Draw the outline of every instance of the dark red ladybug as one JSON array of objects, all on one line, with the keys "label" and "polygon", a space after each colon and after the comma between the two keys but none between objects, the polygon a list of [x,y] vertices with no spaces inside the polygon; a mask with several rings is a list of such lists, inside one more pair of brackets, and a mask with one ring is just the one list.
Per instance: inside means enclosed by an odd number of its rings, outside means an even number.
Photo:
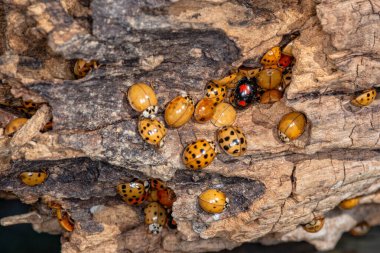
[{"label": "dark red ladybug", "polygon": [[243,78],[243,79],[239,81],[237,85],[230,98],[230,103],[231,101],[232,105],[238,109],[245,109],[249,107],[252,103],[257,102],[260,100],[261,89],[257,84],[255,79],[251,79]]},{"label": "dark red ladybug", "polygon": [[282,54],[280,59],[278,63],[278,66],[282,68],[283,69],[284,69],[289,66],[291,65],[293,58],[294,57],[284,54]]}]

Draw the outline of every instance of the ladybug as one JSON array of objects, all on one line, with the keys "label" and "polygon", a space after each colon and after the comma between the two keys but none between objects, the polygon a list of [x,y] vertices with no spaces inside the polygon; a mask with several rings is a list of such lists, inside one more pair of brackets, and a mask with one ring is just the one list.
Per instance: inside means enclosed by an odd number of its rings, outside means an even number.
[{"label": "ladybug", "polygon": [[375,99],[377,94],[376,95],[376,90],[373,88],[365,91],[361,94],[352,100],[351,101],[352,104],[359,107],[367,106],[371,104]]},{"label": "ladybug", "polygon": [[207,98],[202,98],[197,104],[195,108],[194,115],[194,119],[199,123],[204,123],[211,119],[214,114],[215,111],[215,107],[213,99]]},{"label": "ladybug", "polygon": [[203,140],[198,140],[188,145],[185,149],[182,156],[182,160],[185,166],[190,169],[201,169],[206,167],[211,164],[214,159],[216,154],[215,152],[215,148],[213,143],[202,139]]},{"label": "ladybug", "polygon": [[162,147],[164,142],[163,141],[166,135],[166,130],[165,126],[161,122],[156,119],[145,118],[141,118],[138,123],[138,131],[141,137],[149,144],[154,145],[158,147]]},{"label": "ladybug", "polygon": [[245,152],[247,148],[247,141],[245,136],[241,129],[237,127],[227,126],[224,127],[218,130],[218,132],[217,136],[218,142],[222,150],[229,155],[234,156],[240,156],[245,153]]},{"label": "ladybug", "polygon": [[288,86],[289,86],[290,83],[292,78],[292,68],[288,68],[290,67],[286,68],[282,75],[281,86],[282,89],[284,89]]},{"label": "ladybug", "polygon": [[61,208],[57,208],[56,211],[57,218],[59,223],[62,228],[69,232],[72,232],[74,229],[75,222],[74,221],[66,211],[62,211]]},{"label": "ladybug", "polygon": [[167,186],[165,182],[159,179],[153,178],[152,177],[149,181],[149,187],[152,189],[158,190],[162,190],[167,188]]},{"label": "ladybug", "polygon": [[150,189],[148,192],[147,199],[145,199],[149,202],[157,202],[158,200],[158,190],[154,189]]},{"label": "ladybug", "polygon": [[22,172],[19,176],[20,180],[25,184],[29,186],[35,186],[44,183],[48,176],[48,174],[44,171],[40,172]]},{"label": "ladybug", "polygon": [[272,65],[276,65],[280,59],[281,55],[281,51],[280,47],[277,46],[270,49],[270,50],[266,52],[262,58],[260,63],[265,66]]},{"label": "ladybug", "polygon": [[223,101],[226,96],[227,92],[227,87],[222,85],[217,84],[213,82],[210,82],[206,85],[205,90],[205,97],[210,98],[216,103],[219,103]]},{"label": "ladybug", "polygon": [[169,127],[178,128],[185,124],[186,123],[190,120],[193,114],[194,110],[194,104],[193,99],[189,96],[179,96],[175,98],[167,105],[167,106],[165,110],[165,116],[164,114],[165,120],[166,122]]},{"label": "ladybug", "polygon": [[97,62],[98,61],[93,60],[89,61],[86,61],[82,59],[78,59],[75,64],[74,67],[74,73],[77,78],[77,79],[85,77],[92,69],[97,69],[99,66]]},{"label": "ladybug", "polygon": [[22,126],[29,120],[26,118],[18,118],[11,120],[6,126],[4,132],[5,135],[9,136],[13,134],[18,131],[18,130],[22,128]]},{"label": "ladybug", "polygon": [[142,112],[143,117],[152,117],[152,115],[156,114],[158,110],[157,104],[157,100],[156,95],[154,91],[151,87],[144,83],[137,83],[128,88],[127,97],[131,107],[138,112]]},{"label": "ladybug", "polygon": [[238,109],[245,109],[249,106],[254,102],[259,100],[260,94],[258,87],[255,81],[244,78],[237,85],[230,99],[230,100],[234,106]]},{"label": "ladybug", "polygon": [[163,190],[160,190],[157,192],[158,202],[163,206],[166,208],[171,208],[173,204],[176,200],[176,195],[172,189],[171,188],[167,188]]},{"label": "ladybug", "polygon": [[216,106],[214,114],[211,120],[211,123],[218,127],[226,126],[230,126],[231,125],[235,122],[236,118],[236,111],[233,106],[229,105],[231,104],[226,103],[222,102],[224,103],[221,103]]},{"label": "ladybug", "polygon": [[324,224],[324,218],[322,217],[318,218],[314,218],[311,222],[306,224],[302,226],[304,230],[310,233],[315,233],[319,231],[323,228]]},{"label": "ladybug", "polygon": [[289,142],[298,138],[302,135],[305,129],[306,123],[306,118],[303,113],[297,112],[292,112],[283,116],[279,123],[278,128],[278,134],[280,139],[284,142]]},{"label": "ladybug", "polygon": [[232,81],[236,79],[237,75],[237,73],[233,73],[221,79],[217,80],[212,80],[212,82],[221,86],[223,86],[227,85],[232,82]]},{"label": "ladybug", "polygon": [[279,61],[278,60],[278,65],[281,69],[285,69],[287,67],[291,65],[293,58],[294,57],[285,54],[281,54],[281,57]]},{"label": "ladybug", "polygon": [[139,205],[143,203],[147,196],[146,192],[148,188],[147,186],[148,186],[147,182],[144,182],[138,179],[134,178],[131,182],[119,184],[117,187],[117,191],[122,197],[122,199],[130,205]]},{"label": "ladybug", "polygon": [[347,209],[345,210],[351,209],[359,205],[359,202],[360,198],[358,197],[354,198],[348,199],[342,201],[339,205],[340,208],[343,209]]},{"label": "ladybug", "polygon": [[260,99],[260,103],[263,104],[271,104],[281,100],[281,99],[283,95],[281,91],[277,90],[273,89],[275,90],[268,90],[264,92]]},{"label": "ladybug", "polygon": [[277,69],[264,69],[258,74],[257,79],[257,83],[261,88],[266,89],[275,89],[280,86],[282,79],[282,72]]},{"label": "ladybug", "polygon": [[359,223],[348,232],[353,236],[362,236],[366,235],[369,231],[370,229],[370,225],[365,221],[363,221]]},{"label": "ladybug", "polygon": [[171,229],[177,229],[177,224],[172,215],[172,212],[170,212],[169,214],[168,212],[167,218],[168,216],[167,222],[167,226]]},{"label": "ladybug", "polygon": [[260,68],[256,68],[248,67],[243,65],[238,68],[238,73],[239,73],[243,76],[250,79],[256,77],[262,69]]},{"label": "ladybug", "polygon": [[228,205],[229,200],[223,192],[215,189],[208,189],[200,194],[198,198],[199,205],[205,212],[212,213],[219,213],[223,212]]},{"label": "ladybug", "polygon": [[156,202],[153,202],[151,203],[145,207],[144,211],[145,217],[145,223],[150,226],[149,227],[149,231],[150,233],[157,234],[161,232],[162,228],[167,222],[167,213],[165,209],[160,204]]}]

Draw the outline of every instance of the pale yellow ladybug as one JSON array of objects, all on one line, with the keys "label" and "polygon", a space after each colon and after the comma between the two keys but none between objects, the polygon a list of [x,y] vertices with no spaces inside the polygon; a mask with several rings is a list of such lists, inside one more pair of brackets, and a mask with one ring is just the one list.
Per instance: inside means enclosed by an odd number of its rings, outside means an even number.
[{"label": "pale yellow ladybug", "polygon": [[324,220],[326,220],[322,217],[318,218],[314,218],[311,222],[306,224],[302,226],[304,230],[310,233],[315,233],[319,231],[323,228],[324,224]]},{"label": "pale yellow ladybug", "polygon": [[280,47],[277,46],[270,49],[270,50],[266,52],[262,58],[260,63],[263,65],[267,66],[268,65],[276,65],[281,57],[281,51]]},{"label": "pale yellow ladybug", "polygon": [[278,133],[279,137],[282,141],[287,142],[294,140],[300,137],[303,133],[305,129],[306,125],[306,118],[303,113],[297,112],[292,112],[283,116],[278,126]]},{"label": "pale yellow ladybug", "polygon": [[348,232],[353,236],[362,236],[366,235],[369,231],[370,229],[370,225],[365,221],[359,223]]},{"label": "pale yellow ladybug", "polygon": [[257,79],[257,83],[261,88],[266,89],[275,89],[279,87],[281,83],[282,79],[282,72],[277,69],[264,69],[258,74]]},{"label": "pale yellow ladybug", "polygon": [[162,207],[159,203],[155,202],[151,203],[145,207],[144,211],[145,217],[145,224],[149,225],[149,232],[155,234],[156,234],[160,233],[162,229],[165,225],[167,221],[167,213],[164,207]]},{"label": "pale yellow ladybug", "polygon": [[6,125],[5,129],[4,134],[9,136],[13,134],[19,130],[27,121],[29,119],[25,118],[17,118],[12,120]]},{"label": "pale yellow ladybug", "polygon": [[281,100],[281,99],[283,95],[281,91],[277,90],[266,90],[262,95],[260,99],[260,103],[263,104],[269,104],[274,103]]},{"label": "pale yellow ladybug", "polygon": [[358,197],[353,198],[347,199],[342,201],[339,205],[340,208],[348,210],[349,209],[351,209],[359,205],[360,198]]},{"label": "pale yellow ladybug", "polygon": [[221,103],[216,106],[215,111],[211,120],[212,124],[213,124],[218,127],[226,126],[230,126],[231,125],[235,122],[236,118],[236,111],[232,105],[227,103]]},{"label": "pale yellow ladybug", "polygon": [[217,136],[218,142],[222,150],[226,153],[232,156],[240,156],[244,154],[246,152],[247,148],[247,141],[245,136],[241,129],[237,127],[227,126],[224,127],[218,130],[218,132]]},{"label": "pale yellow ladybug", "polygon": [[354,99],[352,100],[351,101],[352,104],[359,107],[367,106],[371,104],[375,99],[377,94],[376,95],[376,90],[373,88],[365,91]]},{"label": "pale yellow ladybug", "polygon": [[213,82],[210,82],[206,85],[205,90],[205,97],[212,99],[215,103],[219,103],[223,101],[227,94],[227,87],[222,85],[217,84]]},{"label": "pale yellow ladybug", "polygon": [[224,192],[214,189],[208,189],[200,194],[198,198],[199,205],[205,212],[212,213],[222,213],[228,205],[229,201]]},{"label": "pale yellow ladybug", "polygon": [[45,182],[45,181],[48,177],[48,174],[44,171],[40,171],[42,172],[22,172],[19,176],[20,180],[25,184],[29,186],[34,186],[39,185]]},{"label": "pale yellow ladybug", "polygon": [[187,168],[193,169],[195,170],[204,168],[211,164],[215,157],[216,156],[214,144],[213,143],[203,139],[194,142],[188,145],[185,149],[182,156],[182,160],[184,164]]},{"label": "pale yellow ladybug", "polygon": [[195,108],[194,107],[194,103],[192,98],[188,96],[179,96],[175,98],[167,105],[167,106],[165,110],[165,120],[168,126],[174,128],[178,128],[182,126],[190,120],[193,114]]},{"label": "pale yellow ladybug", "polygon": [[127,96],[129,102],[131,107],[138,112],[142,112],[144,117],[148,117],[156,113],[158,109],[157,104],[157,100],[156,95],[154,91],[151,87],[146,84],[142,83],[137,83],[135,84],[134,84],[128,89]]},{"label": "pale yellow ladybug", "polygon": [[202,98],[197,104],[195,108],[194,115],[194,119],[199,123],[204,123],[210,120],[214,114],[215,110],[215,101],[214,103],[213,99],[207,98]]},{"label": "pale yellow ladybug", "polygon": [[146,142],[149,144],[154,145],[158,147],[160,147],[163,145],[163,141],[166,135],[166,129],[163,123],[162,123],[156,119],[142,118],[141,118],[138,123],[138,131],[140,135],[144,140]]}]

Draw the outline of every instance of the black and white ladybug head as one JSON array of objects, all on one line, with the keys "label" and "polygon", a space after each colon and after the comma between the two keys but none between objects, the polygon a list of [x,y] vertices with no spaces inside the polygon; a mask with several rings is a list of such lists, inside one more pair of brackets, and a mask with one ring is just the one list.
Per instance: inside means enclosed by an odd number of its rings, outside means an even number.
[{"label": "black and white ladybug head", "polygon": [[278,135],[281,141],[285,142],[287,142],[285,143],[290,142],[290,140],[283,132],[279,131],[278,130]]},{"label": "black and white ladybug head", "polygon": [[159,234],[161,232],[162,228],[162,226],[156,223],[153,223],[149,225],[149,232],[155,234]]},{"label": "black and white ladybug head", "polygon": [[155,118],[155,117],[158,112],[158,106],[157,106],[153,105],[155,106],[150,106],[142,112],[142,117],[145,118],[151,118],[151,119]]}]

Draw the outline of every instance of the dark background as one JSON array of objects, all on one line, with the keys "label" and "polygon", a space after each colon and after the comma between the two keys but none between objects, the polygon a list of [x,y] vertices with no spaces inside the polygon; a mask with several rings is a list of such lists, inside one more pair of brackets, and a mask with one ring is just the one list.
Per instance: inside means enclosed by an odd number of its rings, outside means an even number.
[{"label": "dark background", "polygon": [[[51,235],[44,233],[36,233],[29,224],[22,224],[13,226],[5,227],[0,226],[0,253],[60,253],[60,236]],[[380,253],[380,227],[373,227],[369,234],[363,237],[353,237],[347,234],[344,235],[334,250],[327,253]],[[253,252],[262,253],[318,253],[313,246],[304,242],[294,242],[292,243],[287,243],[271,246],[263,246],[259,244],[246,244],[231,251],[226,250],[221,253],[249,253]],[[30,206],[23,204],[17,200],[6,200],[0,199],[0,218],[12,215],[25,213],[30,210]]]}]

